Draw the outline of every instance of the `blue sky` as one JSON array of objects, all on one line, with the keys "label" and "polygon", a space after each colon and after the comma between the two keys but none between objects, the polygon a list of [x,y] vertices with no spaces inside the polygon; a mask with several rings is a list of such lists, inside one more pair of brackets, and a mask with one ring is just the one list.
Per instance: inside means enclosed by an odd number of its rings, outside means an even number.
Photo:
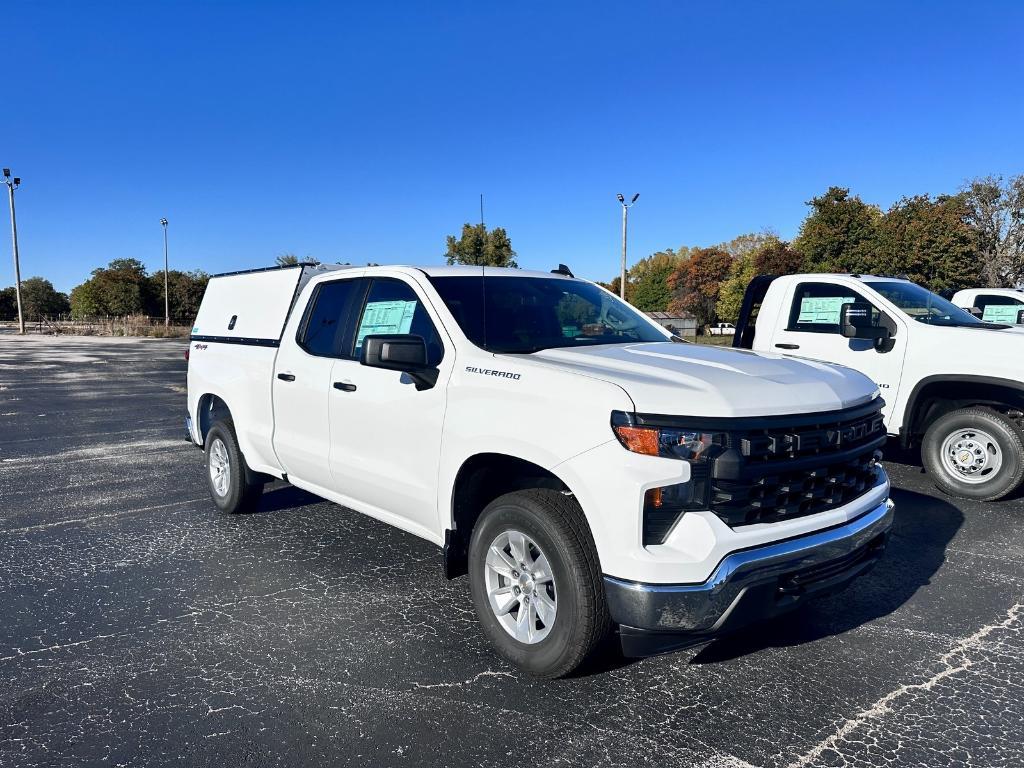
[{"label": "blue sky", "polygon": [[[136,257],[153,267],[162,266],[161,216],[169,218],[172,266],[213,272],[264,265],[285,251],[329,261],[439,263],[447,234],[478,218],[479,193],[484,192],[486,223],[507,228],[522,266],[546,269],[564,261],[582,276],[605,279],[617,274],[620,217],[614,194],[642,193],[630,219],[630,261],[661,248],[711,244],[766,227],[792,238],[806,212],[805,201],[833,184],[848,186],[867,200],[887,206],[904,194],[952,192],[972,175],[1024,173],[1024,7],[1016,3],[635,3],[445,2],[288,3],[248,2],[170,3],[8,2],[0,12],[6,51],[1,87],[0,162],[25,178],[18,199],[23,277],[41,274],[66,291],[114,257]],[[9,250],[0,260],[0,286],[14,282]]]}]

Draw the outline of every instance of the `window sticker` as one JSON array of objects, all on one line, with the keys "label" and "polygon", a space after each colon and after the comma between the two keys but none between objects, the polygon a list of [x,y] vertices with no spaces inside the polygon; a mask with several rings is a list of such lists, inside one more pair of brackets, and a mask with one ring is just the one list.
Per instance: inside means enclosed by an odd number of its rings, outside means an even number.
[{"label": "window sticker", "polygon": [[838,325],[840,321],[840,313],[843,304],[856,302],[854,297],[813,297],[802,299],[797,323],[802,324],[823,324]]},{"label": "window sticker", "polygon": [[394,300],[394,301],[367,302],[357,334],[356,346],[360,347],[365,336],[380,334],[404,334],[409,332],[417,305],[417,301]]},{"label": "window sticker", "polygon": [[988,304],[983,311],[982,320],[988,322],[1013,325],[1017,323],[1018,313],[1024,306],[1020,305],[1000,305]]}]

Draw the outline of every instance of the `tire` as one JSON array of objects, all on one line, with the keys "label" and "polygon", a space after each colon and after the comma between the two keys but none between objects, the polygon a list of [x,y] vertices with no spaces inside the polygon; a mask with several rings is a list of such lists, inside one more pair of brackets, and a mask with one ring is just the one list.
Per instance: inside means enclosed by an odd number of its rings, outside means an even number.
[{"label": "tire", "polygon": [[[597,553],[582,511],[573,497],[548,489],[533,489],[506,494],[487,505],[473,530],[469,548],[470,587],[476,613],[485,633],[500,655],[528,674],[549,679],[568,675],[590,657],[608,635],[611,626]],[[523,550],[523,546],[512,546],[521,533],[527,543],[526,569],[509,557]],[[496,610],[488,593],[494,588],[511,590],[495,598]],[[549,565],[551,580],[544,580],[543,560]],[[506,572],[502,575],[488,563],[488,558]],[[500,560],[491,547],[500,548],[505,557]],[[534,636],[518,640],[514,633]],[[523,612],[532,593],[532,607]],[[508,613],[498,616],[501,607],[508,607]]]},{"label": "tire", "polygon": [[927,428],[922,445],[922,461],[934,484],[948,495],[982,501],[999,500],[1013,493],[1024,479],[1024,432],[1017,424],[998,412],[984,407],[968,407],[951,412],[939,418]]},{"label": "tire", "polygon": [[214,502],[221,511],[227,513],[240,513],[252,511],[257,505],[263,490],[264,478],[249,468],[239,448],[232,421],[228,420],[219,420],[209,429],[205,442],[205,451],[208,487]]}]

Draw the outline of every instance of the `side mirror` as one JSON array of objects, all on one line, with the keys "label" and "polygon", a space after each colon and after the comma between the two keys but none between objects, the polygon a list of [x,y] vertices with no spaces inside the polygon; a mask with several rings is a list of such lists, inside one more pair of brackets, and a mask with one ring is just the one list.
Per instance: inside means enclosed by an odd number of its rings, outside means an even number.
[{"label": "side mirror", "polygon": [[980,319],[983,315],[983,310],[977,307],[962,307],[967,311],[973,316]]},{"label": "side mirror", "polygon": [[380,334],[364,336],[360,357],[360,363],[365,366],[398,371],[408,374],[414,381],[418,390],[431,388],[437,383],[438,369],[428,367],[426,343],[422,337],[414,334]]},{"label": "side mirror", "polygon": [[843,303],[840,313],[840,330],[843,337],[854,339],[865,339],[879,342],[889,339],[890,333],[887,327],[873,325],[873,316],[874,308],[870,303],[864,302]]},{"label": "side mirror", "polygon": [[1022,309],[1018,311],[1017,318],[1017,324],[1024,324],[1024,309]]}]

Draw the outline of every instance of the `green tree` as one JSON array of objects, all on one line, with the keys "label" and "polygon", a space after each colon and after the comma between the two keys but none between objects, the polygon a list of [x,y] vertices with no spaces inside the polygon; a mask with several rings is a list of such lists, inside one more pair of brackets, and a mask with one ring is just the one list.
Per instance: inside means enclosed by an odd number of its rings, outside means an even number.
[{"label": "green tree", "polygon": [[[638,309],[645,312],[666,311],[672,299],[672,292],[668,285],[668,279],[684,260],[669,249],[655,253],[634,264],[627,274],[627,299]],[[619,284],[616,280],[616,291]]]},{"label": "green tree", "polygon": [[[191,324],[197,313],[204,292],[210,276],[203,271],[186,272],[172,269],[168,274],[170,314],[172,322],[182,324]],[[153,299],[153,305],[147,309],[149,315],[159,317],[164,315],[163,295],[164,291],[164,275],[162,270],[151,274],[149,294]]]},{"label": "green tree", "polygon": [[720,320],[728,322],[737,322],[747,286],[754,277],[761,274],[785,275],[802,271],[803,263],[802,256],[790,248],[789,244],[772,234],[766,234],[753,249],[737,256],[732,265],[726,279],[722,282],[716,307],[716,312]]},{"label": "green tree", "polygon": [[21,287],[23,312],[26,320],[33,320],[43,317],[49,317],[69,312],[69,301],[67,295],[56,291],[51,282],[41,277],[32,277],[22,281]]},{"label": "green tree", "polygon": [[979,284],[981,275],[981,261],[977,255],[978,236],[969,223],[970,207],[964,196],[940,196],[933,200],[927,194],[901,199],[888,210],[879,224],[877,270],[885,274],[902,274],[936,292],[954,290]]},{"label": "green tree", "polygon": [[135,259],[114,259],[107,267],[94,270],[89,280],[72,291],[72,313],[77,316],[96,315],[112,315],[119,316],[148,313],[154,306],[158,297],[162,304],[162,291],[156,293],[143,264]]},{"label": "green tree", "polygon": [[878,226],[883,215],[877,206],[866,204],[858,196],[851,196],[847,188],[831,187],[824,194],[806,203],[813,208],[802,224],[797,238],[793,243],[793,248],[802,255],[808,268],[815,271],[830,272],[875,272]]},{"label": "green tree", "polygon": [[0,289],[0,320],[10,320],[17,319],[17,310],[16,293],[15,288],[13,286]]},{"label": "green tree", "polygon": [[505,230],[499,227],[489,231],[484,224],[473,225],[466,223],[462,229],[461,237],[457,239],[450,234],[447,238],[447,248],[445,256],[448,264],[457,264],[502,267],[517,267],[516,254],[512,248],[510,240]]},{"label": "green tree", "polygon": [[706,325],[716,321],[715,309],[722,281],[728,277],[734,258],[726,251],[718,247],[694,249],[690,258],[681,264],[669,278],[668,283],[673,292],[673,298],[669,310],[689,312],[695,316],[699,325]]},{"label": "green tree", "polygon": [[726,277],[721,283],[715,309],[718,318],[722,321],[735,323],[739,315],[746,289],[750,282],[758,273],[754,261],[753,254],[747,253],[733,260]]},{"label": "green tree", "polygon": [[284,253],[277,256],[275,260],[277,266],[289,266],[299,264],[299,258],[293,253]]}]

